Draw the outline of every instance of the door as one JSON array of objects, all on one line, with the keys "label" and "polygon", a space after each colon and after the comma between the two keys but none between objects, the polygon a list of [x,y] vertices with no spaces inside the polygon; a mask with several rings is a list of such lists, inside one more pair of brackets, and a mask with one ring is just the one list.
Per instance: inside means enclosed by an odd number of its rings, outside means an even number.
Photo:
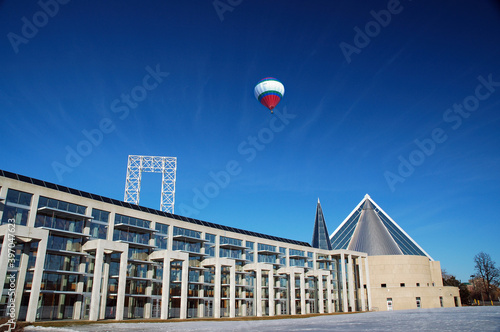
[{"label": "door", "polygon": [[387,309],[388,311],[392,311],[393,309],[393,303],[392,298],[387,298]]}]

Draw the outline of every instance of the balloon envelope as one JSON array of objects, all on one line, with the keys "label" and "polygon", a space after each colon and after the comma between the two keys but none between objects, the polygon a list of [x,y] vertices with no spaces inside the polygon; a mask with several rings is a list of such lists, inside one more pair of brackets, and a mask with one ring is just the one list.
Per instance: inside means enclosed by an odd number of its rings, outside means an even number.
[{"label": "balloon envelope", "polygon": [[280,101],[284,94],[284,87],[282,83],[276,79],[271,77],[262,79],[255,87],[254,90],[255,97],[265,106],[272,111]]}]

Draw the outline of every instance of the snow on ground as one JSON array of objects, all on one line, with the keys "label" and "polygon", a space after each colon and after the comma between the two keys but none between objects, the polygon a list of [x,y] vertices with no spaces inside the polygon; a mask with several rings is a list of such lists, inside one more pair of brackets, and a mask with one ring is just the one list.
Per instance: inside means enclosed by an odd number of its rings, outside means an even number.
[{"label": "snow on ground", "polygon": [[458,308],[421,309],[386,312],[376,312],[342,315],[331,315],[306,318],[267,320],[245,321],[192,321],[161,323],[124,323],[92,324],[80,326],[70,326],[63,328],[36,327],[30,326],[24,329],[28,332],[75,332],[79,331],[140,332],[149,331],[162,332],[167,331],[176,332],[197,331],[201,332],[226,331],[256,331],[260,332],[271,331],[363,331],[403,331],[407,332],[418,331],[476,331],[480,332],[495,331],[500,332],[500,307],[464,307]]}]

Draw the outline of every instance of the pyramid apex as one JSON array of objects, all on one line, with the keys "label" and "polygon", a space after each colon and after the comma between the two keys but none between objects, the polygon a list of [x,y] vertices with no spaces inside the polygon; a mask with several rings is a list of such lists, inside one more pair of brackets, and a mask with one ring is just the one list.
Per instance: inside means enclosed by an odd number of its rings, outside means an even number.
[{"label": "pyramid apex", "polygon": [[318,200],[317,203],[320,204],[320,200],[318,196]]},{"label": "pyramid apex", "polygon": [[371,199],[371,197],[367,194],[365,194],[364,198],[367,199]]}]

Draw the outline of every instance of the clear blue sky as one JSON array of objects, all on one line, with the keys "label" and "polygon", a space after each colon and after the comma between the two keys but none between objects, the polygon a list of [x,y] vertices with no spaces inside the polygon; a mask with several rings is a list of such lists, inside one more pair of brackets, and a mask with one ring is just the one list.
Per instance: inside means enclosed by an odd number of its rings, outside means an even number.
[{"label": "clear blue sky", "polygon": [[[178,157],[175,212],[208,221],[304,241],[311,241],[316,201],[320,198],[330,234],[367,193],[448,272],[465,281],[473,271],[473,255],[485,250],[500,265],[500,239],[498,209],[500,202],[500,6],[496,1],[273,1],[40,1],[0,0],[0,123],[1,147],[0,168],[117,199],[123,199],[128,154]],[[254,99],[253,86],[268,75],[282,80],[286,94],[273,115]],[[144,174],[140,204],[159,209],[160,174]],[[204,200],[195,193],[208,190],[210,197]],[[228,177],[220,174],[229,166],[232,173]],[[219,174],[219,185],[210,175]]]}]

